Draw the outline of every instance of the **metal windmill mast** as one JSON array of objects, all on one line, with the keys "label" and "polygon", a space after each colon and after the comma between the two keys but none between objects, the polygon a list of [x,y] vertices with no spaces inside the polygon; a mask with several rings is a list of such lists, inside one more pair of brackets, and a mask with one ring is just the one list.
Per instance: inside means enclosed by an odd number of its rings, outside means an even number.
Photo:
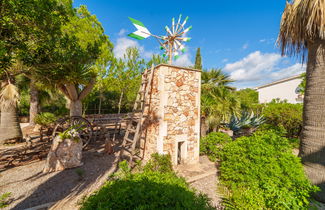
[{"label": "metal windmill mast", "polygon": [[144,25],[143,23],[139,21],[132,18],[129,18],[134,25],[138,30],[128,35],[129,36],[134,38],[140,40],[147,38],[151,36],[156,38],[160,45],[161,50],[165,51],[163,55],[164,57],[168,55],[169,64],[172,64],[173,58],[176,59],[178,58],[180,53],[184,53],[186,49],[183,43],[184,42],[188,42],[192,38],[186,37],[186,33],[193,28],[191,26],[185,29],[185,24],[187,23],[188,17],[186,17],[184,21],[181,23],[181,21],[182,15],[180,15],[177,22],[176,23],[174,18],[172,18],[172,25],[171,27],[165,26],[165,29],[167,33],[165,36],[160,36],[152,34],[149,31]]}]

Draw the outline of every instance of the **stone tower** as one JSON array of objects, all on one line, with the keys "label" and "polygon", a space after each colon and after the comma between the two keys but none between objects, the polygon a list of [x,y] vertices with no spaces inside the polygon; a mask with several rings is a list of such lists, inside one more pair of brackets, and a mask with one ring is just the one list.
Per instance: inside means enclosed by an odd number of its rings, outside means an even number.
[{"label": "stone tower", "polygon": [[164,64],[160,64],[154,68],[154,72],[152,80],[151,92],[146,98],[146,102],[150,105],[148,109],[148,118],[143,126],[143,135],[146,140],[144,155],[144,161],[148,160],[152,153],[169,154],[171,155],[173,165],[182,164],[193,164],[198,163],[199,159],[200,122],[200,103],[201,81],[201,71],[193,69],[174,66]]}]

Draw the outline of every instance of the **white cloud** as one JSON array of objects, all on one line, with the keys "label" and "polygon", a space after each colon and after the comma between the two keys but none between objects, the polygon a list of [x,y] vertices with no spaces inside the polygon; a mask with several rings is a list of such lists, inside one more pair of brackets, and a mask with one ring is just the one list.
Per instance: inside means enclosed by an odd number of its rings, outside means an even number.
[{"label": "white cloud", "polygon": [[226,58],[222,60],[223,63],[228,62],[228,59]]},{"label": "white cloud", "polygon": [[271,76],[271,78],[275,79],[275,80],[284,78],[300,74],[306,71],[306,65],[304,64],[297,63],[293,65],[283,69],[281,69],[277,71],[272,72],[270,76]]},{"label": "white cloud", "polygon": [[194,66],[193,65],[193,63],[192,63],[190,54],[186,52],[186,53],[182,55],[175,61],[173,61],[173,65],[184,67]]},{"label": "white cloud", "polygon": [[248,42],[247,44],[246,42],[242,47],[243,50],[246,50],[249,46]]},{"label": "white cloud", "polygon": [[267,83],[268,82],[288,77],[299,74],[305,71],[305,66],[298,63],[291,66],[282,67],[284,62],[283,62],[286,58],[281,57],[281,55],[276,53],[261,53],[259,50],[250,54],[237,62],[225,64],[224,70],[229,73],[231,78],[237,81],[236,83],[240,86],[254,86]]},{"label": "white cloud", "polygon": [[266,73],[268,73],[273,70],[276,64],[280,61],[281,57],[279,54],[271,53],[267,54],[263,54],[259,51],[250,54],[246,57],[241,60],[234,63],[227,64],[224,69],[226,72],[230,73],[231,78],[235,80],[246,81],[250,81],[258,79],[263,75]]},{"label": "white cloud", "polygon": [[124,36],[126,33],[127,32],[125,28],[124,30],[123,28],[119,31],[118,35],[120,36]]},{"label": "white cloud", "polygon": [[119,38],[118,38],[115,46],[113,50],[114,55],[118,58],[122,58],[125,53],[127,48],[132,47],[136,47],[138,48],[140,52],[144,50],[142,45],[141,47],[138,42],[134,40],[128,39],[130,38],[121,37]]},{"label": "white cloud", "polygon": [[150,59],[154,53],[151,51],[146,51],[142,45],[141,45],[135,40],[124,37],[119,37],[116,42],[115,46],[113,50],[115,57],[119,58],[123,58],[123,56],[125,53],[127,48],[131,47],[135,47],[139,49],[140,54],[143,58]]}]

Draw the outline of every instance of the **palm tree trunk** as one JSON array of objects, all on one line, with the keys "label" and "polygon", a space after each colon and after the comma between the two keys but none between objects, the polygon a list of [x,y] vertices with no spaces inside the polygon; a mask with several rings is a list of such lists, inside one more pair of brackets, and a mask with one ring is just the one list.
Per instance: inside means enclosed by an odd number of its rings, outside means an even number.
[{"label": "palm tree trunk", "polygon": [[303,125],[302,137],[301,135],[300,155],[302,159],[306,173],[312,182],[312,183],[317,185],[321,188],[321,192],[317,193],[315,198],[321,202],[325,202],[325,110],[325,40],[317,40],[312,43],[308,43],[307,81],[304,102]]},{"label": "palm tree trunk", "polygon": [[81,100],[71,100],[70,103],[70,116],[82,116],[82,104]]},{"label": "palm tree trunk", "polygon": [[1,108],[0,133],[0,144],[3,144],[5,141],[10,140],[14,140],[12,139],[18,140],[22,139],[22,132],[20,127],[18,118],[17,114],[17,110],[16,107],[12,106],[12,107],[5,109]]},{"label": "palm tree trunk", "polygon": [[29,113],[30,117],[29,122],[30,125],[35,125],[35,118],[36,116],[39,112],[39,92],[35,85],[35,80],[33,79],[31,79],[30,86],[30,108]]}]

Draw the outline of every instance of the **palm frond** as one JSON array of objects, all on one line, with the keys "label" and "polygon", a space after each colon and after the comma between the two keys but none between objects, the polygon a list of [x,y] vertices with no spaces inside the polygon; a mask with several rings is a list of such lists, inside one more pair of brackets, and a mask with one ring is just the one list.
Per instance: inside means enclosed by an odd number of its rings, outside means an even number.
[{"label": "palm frond", "polygon": [[5,110],[11,107],[16,107],[19,100],[19,97],[18,88],[14,85],[10,83],[3,88],[0,93],[0,103],[1,109],[3,109]]},{"label": "palm frond", "polygon": [[295,0],[291,3],[286,2],[286,6],[282,16],[280,27],[280,31],[277,42],[281,49],[283,55],[299,55],[301,52],[303,61],[307,51],[308,43],[318,39],[325,39],[325,0]]}]

